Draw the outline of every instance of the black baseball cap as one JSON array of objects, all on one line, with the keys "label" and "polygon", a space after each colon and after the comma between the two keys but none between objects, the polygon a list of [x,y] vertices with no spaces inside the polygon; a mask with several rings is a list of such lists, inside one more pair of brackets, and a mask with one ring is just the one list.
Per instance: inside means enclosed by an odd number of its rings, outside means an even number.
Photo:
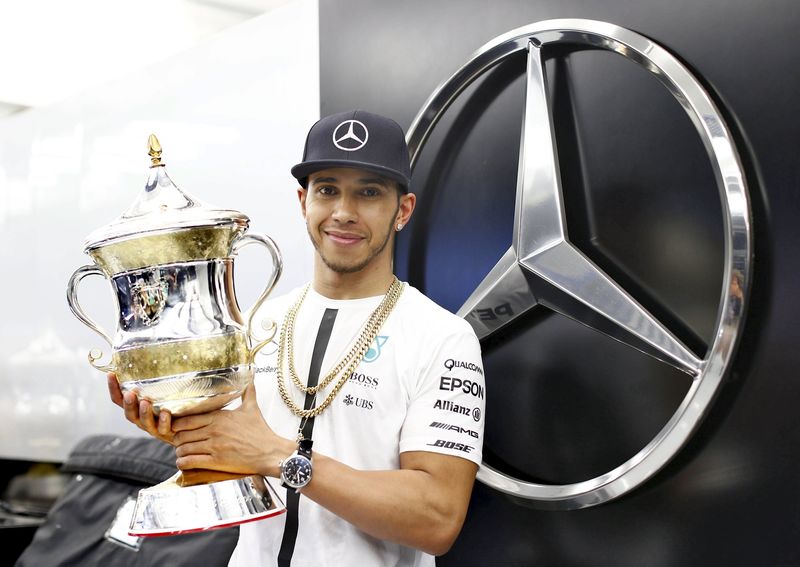
[{"label": "black baseball cap", "polygon": [[332,115],[322,118],[313,125],[307,136],[302,162],[292,167],[291,173],[303,187],[307,187],[309,174],[325,169],[336,167],[348,167],[368,170],[398,182],[404,191],[408,191],[411,174],[409,153],[402,128],[394,120],[362,110],[353,110]]}]

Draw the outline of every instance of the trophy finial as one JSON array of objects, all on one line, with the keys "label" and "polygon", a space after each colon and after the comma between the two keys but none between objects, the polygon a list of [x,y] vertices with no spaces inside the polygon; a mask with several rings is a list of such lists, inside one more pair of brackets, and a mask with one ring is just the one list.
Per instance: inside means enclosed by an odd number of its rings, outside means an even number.
[{"label": "trophy finial", "polygon": [[148,145],[149,149],[148,154],[150,155],[152,164],[151,167],[155,167],[162,166],[161,159],[162,148],[155,134],[150,134],[148,141]]}]

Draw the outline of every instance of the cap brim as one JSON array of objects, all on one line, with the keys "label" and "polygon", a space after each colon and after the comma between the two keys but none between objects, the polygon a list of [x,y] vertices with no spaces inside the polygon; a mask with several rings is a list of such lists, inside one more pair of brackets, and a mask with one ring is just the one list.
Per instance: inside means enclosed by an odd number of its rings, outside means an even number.
[{"label": "cap brim", "polygon": [[398,171],[373,164],[349,160],[314,160],[300,163],[291,168],[291,174],[305,187],[307,184],[307,177],[313,173],[330,168],[342,167],[360,169],[370,171],[398,182],[407,193],[411,180]]}]

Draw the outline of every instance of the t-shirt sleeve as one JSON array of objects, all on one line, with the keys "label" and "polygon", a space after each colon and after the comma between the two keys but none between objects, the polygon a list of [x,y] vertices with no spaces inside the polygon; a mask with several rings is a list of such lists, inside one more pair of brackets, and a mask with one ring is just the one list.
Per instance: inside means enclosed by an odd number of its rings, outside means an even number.
[{"label": "t-shirt sleeve", "polygon": [[465,325],[461,330],[450,333],[435,345],[430,345],[427,357],[422,353],[416,387],[410,394],[409,406],[400,436],[400,453],[411,451],[428,451],[461,457],[480,464],[482,457],[482,449],[485,415],[485,382],[479,342],[471,328]]}]

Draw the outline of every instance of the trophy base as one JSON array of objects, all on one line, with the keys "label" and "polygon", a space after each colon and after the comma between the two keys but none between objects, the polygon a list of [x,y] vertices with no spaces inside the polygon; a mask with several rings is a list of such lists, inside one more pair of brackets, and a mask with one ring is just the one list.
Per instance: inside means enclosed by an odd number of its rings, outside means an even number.
[{"label": "trophy base", "polygon": [[163,409],[169,411],[172,416],[179,416],[213,411],[221,408],[241,395],[244,390],[253,380],[254,372],[250,365],[245,364],[232,367],[140,380],[129,380],[119,383],[122,391],[135,391],[139,397],[150,401],[153,405],[153,412],[157,415]]},{"label": "trophy base", "polygon": [[176,482],[181,472],[155,486],[140,490],[128,534],[132,536],[149,537],[176,535],[234,526],[279,515],[287,511],[285,506],[266,478],[258,476],[252,476],[187,487],[180,487]]}]

